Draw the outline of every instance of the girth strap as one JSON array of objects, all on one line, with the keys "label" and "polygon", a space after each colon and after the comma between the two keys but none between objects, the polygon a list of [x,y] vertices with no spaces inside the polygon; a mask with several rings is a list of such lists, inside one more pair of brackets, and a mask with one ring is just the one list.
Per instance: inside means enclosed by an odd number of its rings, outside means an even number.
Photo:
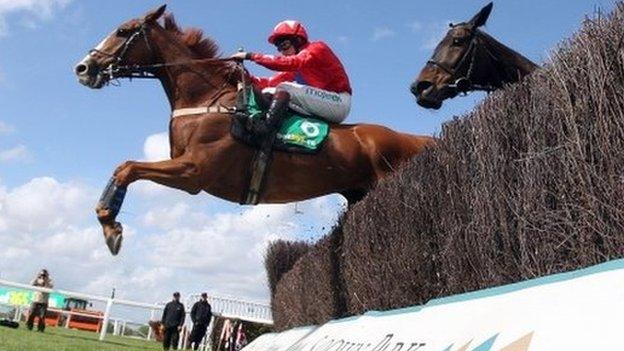
[{"label": "girth strap", "polygon": [[[247,186],[244,190],[240,203],[250,205],[258,205],[266,178],[267,172],[272,156],[272,145],[275,139],[276,131],[269,138],[262,143],[261,147],[257,150],[252,162],[248,175]],[[237,111],[236,107],[228,107],[220,105],[178,109],[172,110],[171,119],[182,116],[195,115],[210,113],[235,114]]]},{"label": "girth strap", "polygon": [[182,116],[203,114],[210,113],[216,113],[231,114],[236,112],[236,109],[232,107],[228,107],[220,105],[210,106],[176,109],[172,111],[171,118],[174,118]]}]

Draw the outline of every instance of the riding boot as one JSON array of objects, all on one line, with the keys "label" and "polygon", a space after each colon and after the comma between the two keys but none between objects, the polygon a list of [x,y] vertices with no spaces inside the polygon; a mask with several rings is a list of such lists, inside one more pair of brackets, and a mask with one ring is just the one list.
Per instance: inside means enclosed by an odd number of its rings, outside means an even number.
[{"label": "riding boot", "polygon": [[277,91],[275,94],[268,110],[265,119],[254,125],[254,132],[258,137],[264,138],[277,129],[285,118],[287,114],[289,101],[290,101],[290,94],[285,91]]}]

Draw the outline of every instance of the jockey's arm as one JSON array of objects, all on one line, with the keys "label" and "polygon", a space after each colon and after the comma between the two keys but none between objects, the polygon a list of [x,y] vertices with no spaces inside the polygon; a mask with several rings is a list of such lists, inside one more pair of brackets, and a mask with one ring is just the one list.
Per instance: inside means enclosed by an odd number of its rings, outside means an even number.
[{"label": "jockey's arm", "polygon": [[272,70],[286,72],[294,72],[299,70],[303,67],[310,65],[313,61],[313,55],[307,50],[303,50],[296,55],[288,56],[281,56],[267,55],[259,53],[251,53],[250,58],[254,62]]},{"label": "jockey's arm", "polygon": [[251,79],[254,85],[261,90],[268,87],[274,87],[283,82],[289,82],[295,80],[295,72],[280,72],[275,75],[271,77],[259,77],[251,76]]}]

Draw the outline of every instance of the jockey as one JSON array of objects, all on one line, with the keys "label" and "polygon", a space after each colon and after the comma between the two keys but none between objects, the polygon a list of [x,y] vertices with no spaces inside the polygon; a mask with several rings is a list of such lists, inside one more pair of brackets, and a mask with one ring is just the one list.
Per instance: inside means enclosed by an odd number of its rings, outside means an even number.
[{"label": "jockey", "polygon": [[233,58],[250,60],[271,70],[278,71],[274,76],[267,78],[251,77],[254,86],[263,92],[273,94],[273,98],[266,116],[266,120],[254,126],[254,132],[263,136],[278,128],[285,116],[289,107],[299,113],[306,115],[313,115],[334,123],[341,123],[347,116],[350,110],[352,92],[348,77],[342,64],[327,44],[321,41],[309,42],[306,30],[299,21],[287,20],[277,24],[268,39],[269,43],[275,45],[281,56],[266,55],[261,53],[241,52],[232,55]]}]

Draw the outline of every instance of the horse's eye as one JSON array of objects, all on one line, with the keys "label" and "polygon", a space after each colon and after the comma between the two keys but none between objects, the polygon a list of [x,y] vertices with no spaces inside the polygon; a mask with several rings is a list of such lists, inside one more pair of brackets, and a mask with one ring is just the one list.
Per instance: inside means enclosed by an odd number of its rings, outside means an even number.
[{"label": "horse's eye", "polygon": [[129,35],[130,31],[127,29],[121,28],[117,30],[116,35],[120,37],[127,37]]},{"label": "horse's eye", "polygon": [[462,45],[465,41],[465,38],[457,37],[459,38],[453,38],[452,46],[458,46]]}]

